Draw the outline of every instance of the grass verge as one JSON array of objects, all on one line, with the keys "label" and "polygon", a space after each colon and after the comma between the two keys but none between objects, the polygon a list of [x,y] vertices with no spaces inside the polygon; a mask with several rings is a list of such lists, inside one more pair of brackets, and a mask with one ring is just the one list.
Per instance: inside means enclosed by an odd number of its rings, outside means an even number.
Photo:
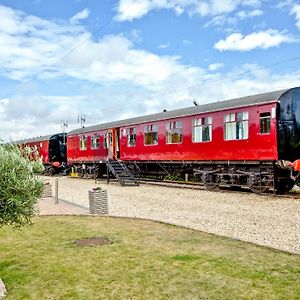
[{"label": "grass verge", "polygon": [[[112,218],[74,217],[36,217],[33,225],[19,231],[4,228],[0,232],[0,277],[5,282],[8,292],[7,300],[28,299],[231,299],[300,299],[300,256],[286,253],[178,227],[148,221]],[[74,244],[74,240],[97,236],[107,237],[114,243],[96,247],[79,247]]]}]

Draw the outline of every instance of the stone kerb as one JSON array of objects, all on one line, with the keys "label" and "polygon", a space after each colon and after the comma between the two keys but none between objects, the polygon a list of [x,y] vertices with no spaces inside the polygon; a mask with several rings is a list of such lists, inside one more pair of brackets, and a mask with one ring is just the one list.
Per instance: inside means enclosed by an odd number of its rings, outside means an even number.
[{"label": "stone kerb", "polygon": [[2,280],[0,278],[0,299],[4,299],[6,295],[7,292],[4,284]]}]

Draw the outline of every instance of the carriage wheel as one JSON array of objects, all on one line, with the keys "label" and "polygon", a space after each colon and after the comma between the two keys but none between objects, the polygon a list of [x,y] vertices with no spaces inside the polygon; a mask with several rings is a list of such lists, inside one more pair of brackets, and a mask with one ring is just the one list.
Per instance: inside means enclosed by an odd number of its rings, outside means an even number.
[{"label": "carriage wheel", "polygon": [[270,184],[269,186],[265,186],[261,185],[263,186],[257,185],[251,185],[250,188],[251,191],[257,194],[263,193],[267,192],[270,188]]},{"label": "carriage wheel", "polygon": [[267,178],[263,178],[258,182],[257,182],[254,184],[250,184],[249,188],[250,188],[251,191],[257,194],[264,193],[268,191],[272,186],[272,180],[271,180]]},{"label": "carriage wheel", "polygon": [[210,191],[214,190],[219,189],[219,179],[217,175],[207,174],[206,174],[204,183],[204,187],[208,190]]}]

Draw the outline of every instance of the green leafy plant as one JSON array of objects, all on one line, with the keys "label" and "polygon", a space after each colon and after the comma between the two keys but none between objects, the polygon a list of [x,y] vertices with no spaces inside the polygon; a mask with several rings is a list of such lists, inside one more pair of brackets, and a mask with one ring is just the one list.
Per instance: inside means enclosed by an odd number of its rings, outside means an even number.
[{"label": "green leafy plant", "polygon": [[21,148],[13,144],[5,144],[1,143],[0,146],[0,226],[9,225],[18,228],[22,226],[30,224],[35,211],[35,205],[38,198],[42,195],[44,185],[42,180],[37,178],[36,173],[39,173],[43,171],[43,165],[37,153],[33,158],[31,148]]},{"label": "green leafy plant", "polygon": [[182,180],[184,179],[179,176],[174,174],[170,174],[165,176],[164,180],[177,181],[184,181]]}]

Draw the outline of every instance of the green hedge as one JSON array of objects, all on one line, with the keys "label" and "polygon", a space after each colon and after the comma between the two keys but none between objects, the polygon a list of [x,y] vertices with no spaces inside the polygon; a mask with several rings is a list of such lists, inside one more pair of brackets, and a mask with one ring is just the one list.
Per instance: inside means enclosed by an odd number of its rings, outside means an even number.
[{"label": "green hedge", "polygon": [[36,155],[35,161],[30,159],[30,148],[22,149],[13,144],[2,144],[0,146],[0,226],[9,225],[17,228],[26,225],[31,224],[31,219],[35,212],[35,204],[42,193],[44,184],[41,180],[37,178],[36,173],[39,173],[43,171],[43,165]]}]

